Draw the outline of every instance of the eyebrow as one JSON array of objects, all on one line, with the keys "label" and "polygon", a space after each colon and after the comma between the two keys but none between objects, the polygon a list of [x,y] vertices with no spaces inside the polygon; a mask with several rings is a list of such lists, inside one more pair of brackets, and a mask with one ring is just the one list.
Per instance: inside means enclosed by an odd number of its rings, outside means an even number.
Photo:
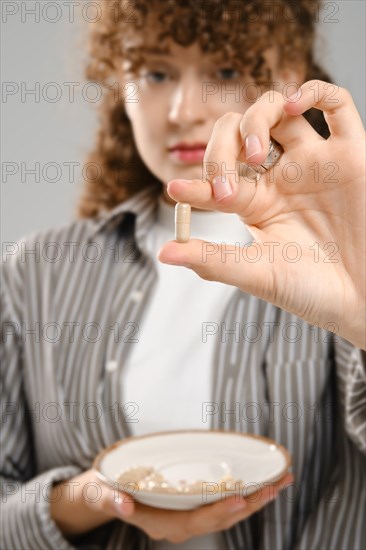
[{"label": "eyebrow", "polygon": [[[125,53],[128,58],[128,53],[132,54],[139,54],[146,58],[155,56],[158,57],[169,57],[172,52],[167,46],[163,47],[158,45],[156,46],[146,46],[142,44],[140,45],[130,45],[125,48]],[[221,52],[215,52],[215,54],[208,54],[209,59],[210,57],[210,63],[216,64],[219,63],[221,64],[226,62],[230,63]],[[207,54],[202,54],[206,58]]]},{"label": "eyebrow", "polygon": [[140,46],[131,46],[126,48],[126,52],[142,52],[147,55],[153,55],[166,56],[170,54],[171,54],[171,52],[168,48],[158,47],[160,46],[151,47],[147,47],[143,45],[138,45]]}]

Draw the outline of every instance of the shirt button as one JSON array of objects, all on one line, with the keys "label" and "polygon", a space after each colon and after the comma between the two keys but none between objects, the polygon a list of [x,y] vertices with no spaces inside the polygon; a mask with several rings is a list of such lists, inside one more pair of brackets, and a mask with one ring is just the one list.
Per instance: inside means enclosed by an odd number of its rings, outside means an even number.
[{"label": "shirt button", "polygon": [[116,360],[111,360],[107,362],[106,367],[106,371],[108,372],[112,372],[116,370],[118,365]]},{"label": "shirt button", "polygon": [[142,291],[140,290],[136,290],[132,292],[130,297],[131,301],[132,301],[136,303],[140,303],[142,300],[144,295]]}]

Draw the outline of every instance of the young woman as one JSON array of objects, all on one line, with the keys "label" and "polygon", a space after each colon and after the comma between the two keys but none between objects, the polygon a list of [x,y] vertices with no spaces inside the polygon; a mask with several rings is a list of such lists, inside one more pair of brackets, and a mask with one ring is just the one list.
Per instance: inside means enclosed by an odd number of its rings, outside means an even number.
[{"label": "young woman", "polygon": [[[4,372],[5,412],[2,472],[4,479],[2,542],[3,548],[213,548],[217,549],[282,548],[361,548],[364,535],[362,516],[365,442],[362,431],[362,401],[365,386],[360,351],[341,339],[308,325],[299,318],[231,286],[205,282],[190,271],[157,262],[156,255],[163,244],[174,237],[174,204],[166,190],[171,179],[201,180],[203,156],[217,120],[227,113],[245,113],[268,88],[285,95],[312,77],[328,80],[313,63],[312,52],[316,2],[286,3],[236,2],[151,0],[134,2],[102,1],[103,18],[94,28],[89,74],[106,88],[98,145],[91,159],[97,172],[87,185],[79,207],[80,218],[70,225],[31,236],[4,267]],[[158,510],[132,502],[98,484],[91,466],[98,451],[125,436],[186,428],[200,428],[242,431],[271,437],[288,448],[293,458],[293,473],[279,481],[274,491],[262,491],[253,499],[230,499],[189,512]],[[236,215],[196,210],[192,216],[192,236],[219,243],[250,243],[252,236]],[[306,115],[325,138],[328,134],[324,119],[315,112]],[[57,259],[48,251],[57,244]],[[21,254],[33,247],[35,254]],[[98,490],[92,496],[85,488]]]}]

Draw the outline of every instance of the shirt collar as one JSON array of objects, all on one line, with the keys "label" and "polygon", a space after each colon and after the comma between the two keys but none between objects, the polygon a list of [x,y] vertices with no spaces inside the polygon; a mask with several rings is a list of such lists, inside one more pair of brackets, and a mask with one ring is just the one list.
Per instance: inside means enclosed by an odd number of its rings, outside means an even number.
[{"label": "shirt collar", "polygon": [[91,241],[96,235],[104,230],[113,223],[120,223],[127,214],[135,214],[135,238],[138,245],[154,221],[157,213],[158,199],[160,194],[161,188],[160,184],[151,186],[137,193],[111,210],[107,210],[101,211],[99,215],[93,220],[92,227],[88,240]]}]

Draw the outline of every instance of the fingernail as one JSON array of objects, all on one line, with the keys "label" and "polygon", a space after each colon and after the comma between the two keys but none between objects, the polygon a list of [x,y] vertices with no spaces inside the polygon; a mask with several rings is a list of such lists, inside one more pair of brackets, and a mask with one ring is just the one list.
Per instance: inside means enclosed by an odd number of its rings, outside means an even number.
[{"label": "fingernail", "polygon": [[246,508],[247,504],[245,500],[241,499],[238,502],[234,501],[230,504],[229,509],[229,511],[234,513],[242,510]]},{"label": "fingernail", "polygon": [[225,198],[231,195],[232,191],[230,183],[226,177],[224,176],[218,176],[214,178],[213,183],[213,190],[214,196],[216,201],[220,201]]},{"label": "fingernail", "polygon": [[248,160],[254,156],[260,154],[262,151],[262,147],[259,139],[257,135],[251,134],[252,135],[248,135],[245,141],[245,150],[246,160]]}]

